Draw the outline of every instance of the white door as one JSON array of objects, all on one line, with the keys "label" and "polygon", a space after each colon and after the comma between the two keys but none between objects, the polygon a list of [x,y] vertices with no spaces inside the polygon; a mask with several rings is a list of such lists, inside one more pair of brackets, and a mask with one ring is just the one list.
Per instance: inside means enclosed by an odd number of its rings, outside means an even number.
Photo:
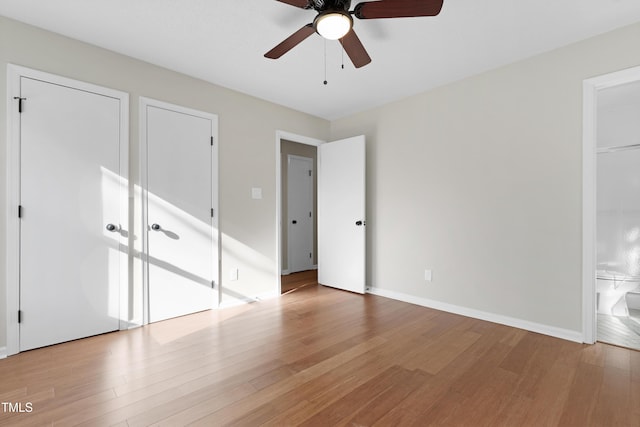
[{"label": "white door", "polygon": [[319,145],[318,170],[318,282],[324,285],[359,293],[365,293],[365,146],[365,136],[358,136],[325,144]]},{"label": "white door", "polygon": [[214,185],[216,175],[214,169],[215,148],[212,141],[216,124],[215,116],[157,102],[149,100],[145,106],[147,165],[146,204],[148,288],[148,320],[153,322],[213,308],[217,301],[214,292],[217,271],[218,247],[217,230],[215,222]]},{"label": "white door", "polygon": [[288,242],[288,269],[290,273],[313,269],[313,159],[299,156],[288,155],[287,182]]},{"label": "white door", "polygon": [[119,329],[119,298],[121,250],[119,246],[126,232],[121,231],[124,221],[120,219],[120,199],[119,153],[122,100],[107,96],[22,76],[20,80],[21,97],[25,98],[20,116],[21,147],[20,192],[21,218],[20,227],[20,300],[19,347],[22,351]]}]

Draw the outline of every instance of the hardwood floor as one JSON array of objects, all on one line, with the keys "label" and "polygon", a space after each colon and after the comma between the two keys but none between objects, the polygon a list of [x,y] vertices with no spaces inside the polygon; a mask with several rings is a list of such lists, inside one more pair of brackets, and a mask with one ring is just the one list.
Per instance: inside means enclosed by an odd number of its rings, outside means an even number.
[{"label": "hardwood floor", "polygon": [[371,295],[361,296],[315,285],[302,287],[279,298],[225,310],[204,312],[143,327],[30,351],[0,361],[0,402],[32,404],[31,413],[11,413],[0,409],[0,425],[21,426],[66,425],[107,426],[257,425],[360,426],[437,425],[468,426],[640,426],[640,353],[604,344],[582,345],[491,323],[458,316]]},{"label": "hardwood floor", "polygon": [[312,285],[316,285],[317,283],[318,274],[317,270],[309,270],[305,271],[281,276],[281,293],[284,294],[293,290],[306,286]]}]

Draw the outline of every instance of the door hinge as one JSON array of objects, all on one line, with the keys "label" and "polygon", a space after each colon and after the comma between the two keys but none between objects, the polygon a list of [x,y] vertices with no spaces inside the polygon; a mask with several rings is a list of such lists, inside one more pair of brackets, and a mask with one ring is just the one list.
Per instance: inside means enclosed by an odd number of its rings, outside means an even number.
[{"label": "door hinge", "polygon": [[211,217],[214,218],[215,216],[215,211],[212,207],[211,209]]},{"label": "door hinge", "polygon": [[211,287],[214,288],[215,288],[215,282],[213,279],[211,282]]},{"label": "door hinge", "polygon": [[212,135],[210,138],[210,145],[213,146],[214,144],[214,138]]},{"label": "door hinge", "polygon": [[309,170],[308,173],[311,178],[312,175],[312,170]]},{"label": "door hinge", "polygon": [[312,257],[312,253],[311,252],[309,256],[310,256],[311,259]]},{"label": "door hinge", "polygon": [[22,311],[20,310],[18,310],[18,323],[21,323],[22,321]]},{"label": "door hinge", "polygon": [[309,212],[309,216],[311,219],[312,215],[312,212]]},{"label": "door hinge", "polygon": [[21,113],[22,113],[23,109],[23,101],[27,99],[25,98],[16,96],[12,99],[17,99],[18,101],[18,112]]},{"label": "door hinge", "polygon": [[20,204],[18,207],[18,218],[21,218],[22,216],[22,207]]}]

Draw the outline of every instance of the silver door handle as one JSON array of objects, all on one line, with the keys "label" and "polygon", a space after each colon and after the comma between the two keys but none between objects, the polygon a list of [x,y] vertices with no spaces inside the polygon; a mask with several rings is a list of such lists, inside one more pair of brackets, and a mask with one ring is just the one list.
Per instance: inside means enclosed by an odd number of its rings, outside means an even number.
[{"label": "silver door handle", "polygon": [[152,223],[151,229],[157,231],[161,229],[160,225],[155,223],[153,225]]},{"label": "silver door handle", "polygon": [[111,232],[116,232],[118,228],[113,224],[110,223],[106,225],[106,229]]}]

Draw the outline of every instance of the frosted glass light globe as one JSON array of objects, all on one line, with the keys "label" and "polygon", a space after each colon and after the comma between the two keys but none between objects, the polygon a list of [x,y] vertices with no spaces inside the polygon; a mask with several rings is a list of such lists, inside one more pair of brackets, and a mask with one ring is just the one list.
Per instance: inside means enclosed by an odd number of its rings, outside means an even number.
[{"label": "frosted glass light globe", "polygon": [[315,25],[316,31],[323,37],[330,40],[336,40],[343,37],[351,30],[352,20],[348,14],[336,12],[333,12],[318,16]]}]

